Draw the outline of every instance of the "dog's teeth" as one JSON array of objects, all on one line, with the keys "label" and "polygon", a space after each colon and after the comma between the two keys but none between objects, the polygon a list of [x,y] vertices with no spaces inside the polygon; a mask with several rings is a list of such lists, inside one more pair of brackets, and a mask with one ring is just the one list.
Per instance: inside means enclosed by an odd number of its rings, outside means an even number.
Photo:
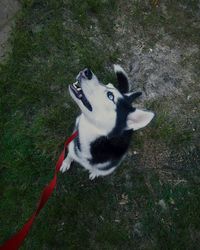
[{"label": "dog's teeth", "polygon": [[81,90],[81,88],[78,81],[74,83],[73,82],[73,86],[78,90]]}]

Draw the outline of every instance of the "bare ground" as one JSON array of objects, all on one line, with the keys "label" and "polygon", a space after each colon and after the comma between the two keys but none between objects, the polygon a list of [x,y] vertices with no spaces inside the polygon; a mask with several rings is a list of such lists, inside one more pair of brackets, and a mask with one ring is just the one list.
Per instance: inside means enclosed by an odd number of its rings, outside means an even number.
[{"label": "bare ground", "polygon": [[16,14],[20,8],[20,4],[19,4],[18,0],[1,0],[0,5],[0,62],[1,62],[5,59],[8,52],[11,47],[8,44],[8,42],[12,27],[14,24],[13,20]]},{"label": "bare ground", "polygon": [[[133,89],[139,89],[143,91],[143,96],[139,103],[140,106],[148,106],[156,112],[159,125],[150,132],[147,131],[147,136],[144,142],[143,152],[139,153],[138,159],[140,159],[138,163],[138,168],[157,168],[161,176],[171,180],[172,169],[177,170],[184,169],[199,168],[200,164],[199,155],[199,123],[200,117],[199,113],[200,105],[200,73],[199,69],[200,65],[200,59],[199,36],[197,32],[200,31],[200,5],[196,8],[188,3],[177,3],[173,6],[173,2],[168,2],[160,1],[159,7],[151,7],[148,1],[143,1],[143,7],[134,5],[135,1],[130,1],[126,4],[121,3],[121,12],[124,13],[117,18],[115,26],[117,46],[121,53],[120,61],[129,74]],[[152,11],[157,13],[157,17],[152,15]],[[185,134],[185,138],[180,139],[181,135]],[[160,129],[159,134],[155,135],[157,133],[156,129]],[[146,132],[141,132],[145,138]],[[180,179],[177,172],[177,180]],[[144,15],[143,19],[140,15]]]}]

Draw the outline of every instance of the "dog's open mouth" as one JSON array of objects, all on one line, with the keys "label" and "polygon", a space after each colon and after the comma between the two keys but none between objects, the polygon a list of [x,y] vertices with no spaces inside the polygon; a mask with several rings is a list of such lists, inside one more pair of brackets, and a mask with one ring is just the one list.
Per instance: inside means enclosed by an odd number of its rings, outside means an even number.
[{"label": "dog's open mouth", "polygon": [[80,82],[78,81],[72,84],[70,84],[70,88],[76,97],[78,99],[82,101],[82,102],[86,107],[89,111],[92,111],[92,107],[91,105],[84,94],[80,85]]},{"label": "dog's open mouth", "polygon": [[78,99],[81,99],[83,95],[83,92],[78,81],[70,85],[70,87],[73,92]]}]

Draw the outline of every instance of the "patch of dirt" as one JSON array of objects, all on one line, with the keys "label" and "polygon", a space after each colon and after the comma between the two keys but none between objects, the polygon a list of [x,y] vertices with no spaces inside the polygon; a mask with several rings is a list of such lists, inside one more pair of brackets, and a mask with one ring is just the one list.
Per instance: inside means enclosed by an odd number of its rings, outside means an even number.
[{"label": "patch of dirt", "polygon": [[172,49],[166,45],[164,40],[163,40],[156,43],[153,49],[150,48],[147,52],[143,52],[142,49],[138,51],[133,48],[133,55],[129,62],[130,71],[129,75],[132,82],[134,86],[143,90],[146,99],[155,99],[159,97],[173,95],[183,95],[182,91],[183,87],[194,84],[194,73],[187,67],[182,67],[181,62],[183,57],[187,57],[190,52],[191,56],[192,56],[199,52],[198,46],[191,47],[186,53],[181,49],[177,46]]},{"label": "patch of dirt", "polygon": [[[162,16],[166,20],[174,14],[170,12],[169,2],[167,7],[167,3],[161,2],[160,7],[155,10],[151,9],[147,0],[142,3],[138,2],[137,4],[143,6],[139,10],[132,8],[137,3],[134,1],[130,1],[122,6],[122,11],[127,12],[127,14],[120,15],[116,21],[115,29],[117,40],[117,47],[122,55],[121,60],[123,65],[129,74],[133,89],[134,88],[139,88],[144,92],[143,100],[149,100],[156,99],[159,97],[173,95],[183,95],[183,89],[195,85],[199,74],[195,69],[194,62],[196,65],[198,59],[197,55],[200,55],[199,43],[190,42],[190,37],[188,37],[188,41],[183,41],[179,40],[169,32],[165,26],[167,24],[167,20],[161,25],[158,24],[162,20]],[[158,25],[156,21],[152,25],[150,17],[147,21],[145,15],[148,17],[152,11],[157,11],[155,15],[159,13],[160,17],[157,17]],[[198,11],[193,11],[195,28],[196,27],[200,32],[200,23],[195,22],[199,19],[200,10]],[[179,7],[181,12],[186,16],[187,14],[186,10],[189,6],[182,4]],[[187,18],[183,24],[182,22],[182,29],[188,25],[189,25]],[[134,15],[144,16],[138,22],[136,16],[134,19]],[[134,13],[138,11],[139,13]]]},{"label": "patch of dirt", "polygon": [[13,20],[20,7],[19,1],[15,0],[1,0],[0,3],[0,62],[4,61],[8,52],[10,48],[8,42],[9,37],[11,32],[12,27],[14,24]]},{"label": "patch of dirt", "polygon": [[[127,3],[121,2],[121,13],[115,21],[116,45],[121,54],[119,62],[126,70],[129,76],[132,85],[132,89],[142,90],[143,96],[140,100],[142,106],[154,102],[153,108],[149,108],[156,112],[158,119],[161,114],[165,114],[167,118],[175,123],[174,138],[179,138],[179,134],[184,137],[185,130],[190,131],[191,135],[188,140],[178,146],[174,144],[169,145],[163,140],[151,140],[151,131],[144,130],[143,145],[142,153],[139,149],[138,155],[134,155],[134,147],[129,151],[128,160],[137,162],[137,169],[145,170],[154,169],[159,175],[161,181],[165,180],[174,182],[176,184],[180,179],[184,181],[184,177],[179,175],[182,171],[190,171],[198,168],[200,152],[198,147],[199,141],[199,114],[200,104],[199,100],[200,92],[200,73],[199,69],[200,65],[200,45],[195,36],[195,31],[200,31],[200,24],[199,19],[200,9],[200,5],[196,6],[182,1],[182,3],[172,3],[160,1],[159,7],[152,8],[147,1],[130,1]],[[174,25],[173,29],[170,25]],[[179,38],[183,35],[183,39]]]}]

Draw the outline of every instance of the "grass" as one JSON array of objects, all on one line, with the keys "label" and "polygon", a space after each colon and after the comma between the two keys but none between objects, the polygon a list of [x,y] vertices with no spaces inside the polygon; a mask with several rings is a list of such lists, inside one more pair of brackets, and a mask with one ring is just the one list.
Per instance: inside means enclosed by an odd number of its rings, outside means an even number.
[{"label": "grass", "polygon": [[[52,177],[54,166],[66,136],[71,134],[78,109],[69,96],[67,90],[67,85],[73,81],[78,71],[89,65],[105,82],[115,80],[110,70],[111,64],[120,59],[121,55],[115,45],[116,34],[112,31],[122,3],[114,1],[88,1],[53,0],[45,1],[27,0],[22,2],[22,9],[18,17],[11,39],[13,50],[7,62],[1,65],[0,90],[1,94],[0,107],[0,134],[1,138],[0,151],[0,169],[1,177],[0,188],[1,202],[0,207],[1,243],[21,227],[34,210],[41,191]],[[76,165],[66,175],[59,174],[57,189],[38,218],[23,245],[22,249],[169,249],[197,249],[200,229],[199,202],[200,189],[199,184],[199,148],[193,142],[198,135],[180,124],[180,117],[169,116],[171,106],[166,106],[167,100],[163,99],[147,105],[158,114],[152,126],[136,134],[127,158],[122,165],[113,175],[90,182],[87,173]],[[173,19],[165,21],[156,9],[146,8],[147,4],[142,5],[138,2],[136,6],[132,5],[135,13],[132,17],[136,24],[140,23],[151,38],[151,28],[156,25],[175,30],[172,25]],[[182,38],[186,42],[191,31],[186,30]],[[171,12],[177,12],[178,5],[172,3]],[[148,15],[138,15],[144,9]],[[196,1],[192,1],[192,8],[195,8]],[[191,42],[196,41],[196,32]],[[134,149],[139,153],[133,156]],[[198,105],[196,100],[191,106]],[[195,115],[194,122],[198,120]],[[187,102],[184,107],[188,108]]]}]

